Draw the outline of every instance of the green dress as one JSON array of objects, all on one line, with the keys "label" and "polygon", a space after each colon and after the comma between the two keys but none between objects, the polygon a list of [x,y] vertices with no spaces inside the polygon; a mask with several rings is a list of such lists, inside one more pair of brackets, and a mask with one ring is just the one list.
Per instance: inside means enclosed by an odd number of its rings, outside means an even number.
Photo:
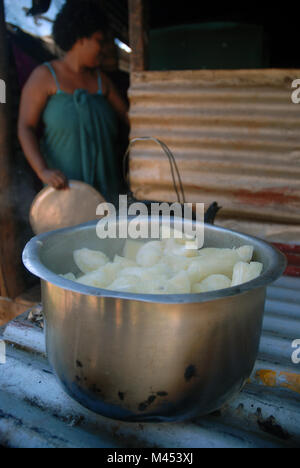
[{"label": "green dress", "polygon": [[116,149],[118,126],[117,117],[114,110],[102,92],[101,77],[98,73],[98,92],[94,95],[83,89],[78,89],[72,94],[61,91],[55,71],[50,63],[46,63],[56,82],[57,92],[49,100],[43,113],[44,135],[42,142],[42,150],[49,168],[61,170],[68,179],[80,180],[94,186],[104,197],[108,201],[116,203],[119,191],[119,186]]}]

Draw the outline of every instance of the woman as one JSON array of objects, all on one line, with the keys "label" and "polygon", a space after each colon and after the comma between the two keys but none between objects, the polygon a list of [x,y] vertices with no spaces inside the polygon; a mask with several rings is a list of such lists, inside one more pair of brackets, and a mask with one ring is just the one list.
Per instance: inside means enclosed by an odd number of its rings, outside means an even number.
[{"label": "woman", "polygon": [[[56,18],[53,30],[54,39],[59,47],[66,52],[62,59],[41,65],[31,75],[23,90],[19,115],[18,134],[25,155],[31,166],[43,183],[62,190],[68,186],[68,179],[81,180],[96,187],[108,201],[116,200],[119,185],[116,153],[117,127],[117,115],[128,123],[127,105],[121,98],[110,80],[100,69],[105,49],[107,25],[102,11],[93,0],[68,0]],[[39,143],[38,132],[41,121],[44,128],[41,146]]]}]

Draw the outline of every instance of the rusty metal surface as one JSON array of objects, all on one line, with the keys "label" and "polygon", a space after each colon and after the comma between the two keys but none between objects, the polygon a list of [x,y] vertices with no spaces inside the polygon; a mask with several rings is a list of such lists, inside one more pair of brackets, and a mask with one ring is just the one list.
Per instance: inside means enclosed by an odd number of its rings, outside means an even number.
[{"label": "rusty metal surface", "polygon": [[251,376],[243,391],[229,402],[221,411],[187,423],[127,423],[115,421],[99,416],[85,409],[70,398],[62,391],[45,358],[45,345],[42,331],[22,318],[9,324],[3,334],[7,349],[7,363],[0,366],[0,445],[15,447],[135,447],[195,448],[200,447],[300,447],[300,364],[293,364],[291,357],[293,350],[291,345],[293,340],[300,339],[300,327],[299,323],[300,311],[300,279],[284,277],[268,288],[263,332],[260,345],[259,357]]},{"label": "rusty metal surface", "polygon": [[[130,99],[131,137],[144,136],[154,136],[164,141],[174,153],[180,169],[188,201],[210,203],[215,200],[223,207],[221,216],[259,219],[266,221],[300,223],[300,107],[291,101],[292,81],[300,76],[300,70],[269,70],[240,70],[141,72],[131,73]],[[131,152],[131,184],[137,198],[175,201],[168,162],[157,148],[149,142],[138,142]]]}]

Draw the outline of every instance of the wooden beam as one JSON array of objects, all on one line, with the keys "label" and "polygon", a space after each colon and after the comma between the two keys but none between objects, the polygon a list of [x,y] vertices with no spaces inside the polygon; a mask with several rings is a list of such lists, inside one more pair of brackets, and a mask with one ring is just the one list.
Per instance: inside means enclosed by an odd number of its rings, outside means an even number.
[{"label": "wooden beam", "polygon": [[[15,297],[22,293],[24,289],[20,248],[18,240],[17,225],[14,215],[14,205],[12,181],[13,164],[12,160],[11,139],[11,117],[9,97],[6,95],[6,103],[0,103],[0,296],[11,298]],[[5,81],[6,85],[9,83],[7,53],[6,30],[3,0],[0,0],[0,79]]]},{"label": "wooden beam", "polygon": [[29,311],[34,308],[38,306],[41,302],[41,290],[40,283],[29,290],[26,291],[22,294],[14,299],[4,298],[0,296],[0,327],[6,325],[10,321],[14,319],[25,312]]},{"label": "wooden beam", "polygon": [[148,0],[129,0],[129,30],[130,46],[132,50],[131,57],[131,72],[136,72],[148,70],[148,50],[149,36],[148,32],[149,28],[149,24],[148,20],[149,16],[148,12],[149,8]]}]

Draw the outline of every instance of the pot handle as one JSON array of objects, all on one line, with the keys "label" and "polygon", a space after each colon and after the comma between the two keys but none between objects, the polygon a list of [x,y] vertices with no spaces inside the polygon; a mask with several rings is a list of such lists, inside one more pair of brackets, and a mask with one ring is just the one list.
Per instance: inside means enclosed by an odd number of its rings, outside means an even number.
[{"label": "pot handle", "polygon": [[[149,141],[153,141],[160,145],[164,152],[168,158],[170,165],[171,172],[173,183],[174,189],[176,193],[178,202],[182,204],[186,202],[185,195],[182,182],[176,161],[174,156],[168,146],[160,140],[154,137],[138,137],[131,139],[128,147],[124,156],[123,163],[123,173],[124,179],[127,183],[128,187],[130,187],[129,178],[126,174],[126,164],[129,159],[131,146],[137,141],[143,141],[147,140]],[[178,180],[179,190],[178,188],[175,177],[175,173]]]}]

